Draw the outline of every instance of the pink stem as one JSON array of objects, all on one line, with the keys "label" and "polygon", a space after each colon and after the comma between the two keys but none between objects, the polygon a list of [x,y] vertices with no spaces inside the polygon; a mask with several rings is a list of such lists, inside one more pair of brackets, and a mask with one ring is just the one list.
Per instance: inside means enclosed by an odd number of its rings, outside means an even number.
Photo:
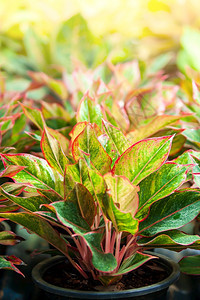
[{"label": "pink stem", "polygon": [[105,253],[110,253],[110,248],[111,232],[111,222],[107,220],[105,220],[105,228],[106,232],[105,241]]},{"label": "pink stem", "polygon": [[114,248],[116,237],[116,231],[114,231],[112,235],[111,241],[110,244],[110,253],[114,253]]},{"label": "pink stem", "polygon": [[120,246],[121,240],[122,232],[121,232],[117,234],[116,239],[116,244],[115,253],[115,257],[118,263],[119,256]]}]

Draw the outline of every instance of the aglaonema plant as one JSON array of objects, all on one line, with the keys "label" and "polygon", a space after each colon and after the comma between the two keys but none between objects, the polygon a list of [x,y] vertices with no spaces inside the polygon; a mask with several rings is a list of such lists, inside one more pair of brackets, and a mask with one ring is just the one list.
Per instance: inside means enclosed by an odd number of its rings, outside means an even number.
[{"label": "aglaonema plant", "polygon": [[[14,182],[0,187],[2,196],[22,208],[17,212],[0,213],[0,217],[17,223],[43,238],[60,251],[81,274],[85,278],[91,277],[96,280],[100,280],[104,286],[118,281],[125,274],[139,267],[156,256],[145,253],[145,249],[164,248],[179,251],[186,248],[200,249],[200,237],[196,235],[189,235],[183,232],[179,228],[191,221],[199,214],[200,206],[200,192],[195,189],[180,189],[183,183],[187,181],[194,164],[190,163],[182,163],[168,161],[173,135],[148,138],[132,144],[120,130],[103,119],[99,106],[88,107],[81,104],[77,113],[77,122],[70,134],[70,155],[66,156],[58,140],[49,131],[44,125],[41,141],[41,147],[44,158],[22,153],[18,154],[1,154],[5,169],[14,168],[15,172],[7,172]],[[12,192],[16,188],[24,190],[24,198]],[[68,239],[68,234],[73,239]]]}]

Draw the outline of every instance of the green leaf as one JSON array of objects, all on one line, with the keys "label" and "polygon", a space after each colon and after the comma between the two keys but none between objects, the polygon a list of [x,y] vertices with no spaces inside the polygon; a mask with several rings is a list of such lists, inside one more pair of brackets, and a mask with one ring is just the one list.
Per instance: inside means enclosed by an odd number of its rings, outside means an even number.
[{"label": "green leaf", "polygon": [[172,140],[173,136],[168,136],[166,137],[162,137],[147,139],[139,142],[133,145],[129,148],[119,157],[114,166],[112,170],[112,174],[121,175],[127,177],[135,186],[143,179],[161,167],[166,160],[169,154]]},{"label": "green leaf", "polygon": [[86,188],[85,186],[77,182],[74,188],[70,194],[68,194],[66,201],[68,201],[72,202],[77,205],[78,209],[79,207],[79,212],[83,219],[87,222],[90,227],[93,225],[95,214],[96,216],[96,208],[93,197],[92,196]]},{"label": "green leaf", "polygon": [[182,190],[175,193],[152,204],[149,215],[145,220],[141,222],[139,227],[139,231],[142,236],[151,236],[164,231],[172,229],[176,229],[188,223],[194,219],[199,213],[200,209],[200,192],[196,190]]},{"label": "green leaf", "polygon": [[69,164],[69,161],[65,155],[57,139],[56,139],[47,132],[49,131],[45,129],[43,133],[41,143],[41,147],[44,157],[50,166],[56,170],[62,175],[64,175],[64,172],[67,164]]},{"label": "green leaf", "polygon": [[90,248],[92,253],[92,262],[95,268],[100,271],[107,272],[113,271],[117,266],[117,262],[114,256],[110,253],[106,253],[102,252],[101,244],[102,236],[101,234],[92,232],[84,235],[83,237],[86,241],[87,244]]},{"label": "green leaf", "polygon": [[99,199],[99,203],[104,214],[108,219],[112,221],[113,225],[117,232],[128,232],[134,235],[138,230],[138,220],[133,218],[131,214],[132,213],[127,213],[123,212],[115,206],[113,199],[109,195],[105,194],[103,198]]},{"label": "green leaf", "polygon": [[95,268],[101,271],[106,272],[113,271],[117,266],[116,260],[112,254],[108,253],[107,254],[103,253],[101,247],[101,243],[102,235],[99,233],[90,232],[90,227],[86,221],[81,217],[79,209],[77,204],[69,201],[59,201],[61,202],[56,202],[50,205],[55,209],[58,218],[62,224],[66,226],[71,228],[75,233],[83,237],[86,242],[92,253],[92,261]]},{"label": "green leaf", "polygon": [[30,231],[38,235],[54,246],[58,249],[65,255],[68,257],[67,249],[67,245],[63,238],[60,237],[56,230],[54,230],[52,226],[46,221],[42,218],[37,215],[32,213],[23,212],[21,213],[2,213],[0,214],[0,218],[3,218],[8,219],[14,222],[23,226]]},{"label": "green leaf", "polygon": [[107,173],[109,174],[104,175],[104,179],[115,204],[121,211],[126,212],[130,212],[133,217],[134,217],[136,212],[138,208],[138,196],[137,192],[139,191],[139,188],[131,184],[129,180],[125,177],[119,176],[114,176],[113,177],[111,173]]},{"label": "green leaf", "polygon": [[122,263],[117,273],[114,274],[116,275],[120,275],[125,274],[131,271],[136,269],[148,261],[157,257],[146,254],[138,252],[135,253],[135,254],[125,259]]},{"label": "green leaf", "polygon": [[22,166],[11,165],[9,166],[4,170],[0,173],[0,177],[12,177],[14,176],[19,172],[23,170],[26,167]]},{"label": "green leaf", "polygon": [[63,179],[59,173],[55,170],[51,168],[45,160],[29,154],[3,154],[2,157],[4,158],[7,165],[25,166],[26,168],[15,175],[13,178],[16,182],[21,183],[26,183],[33,186],[37,188],[47,189],[51,188],[61,194],[63,193]]},{"label": "green leaf", "polygon": [[18,205],[24,209],[30,212],[35,212],[42,209],[39,207],[43,204],[49,204],[50,202],[44,197],[39,195],[39,196],[24,197],[20,197],[12,195],[7,192],[1,187],[0,186],[0,191],[2,195],[3,195],[8,199],[14,203]]},{"label": "green leaf", "polygon": [[44,124],[45,124],[43,116],[40,110],[38,109],[37,109],[23,105],[21,104],[22,107],[25,115],[42,131],[44,128]]},{"label": "green leaf", "polygon": [[186,173],[191,166],[184,166],[176,164],[171,162],[168,162],[160,167],[161,168],[147,177],[140,183],[139,200],[139,206],[138,211],[136,215],[136,218],[142,219],[148,214],[149,208],[152,203],[171,194],[186,181]]},{"label": "green leaf", "polygon": [[188,129],[184,130],[182,134],[187,138],[187,140],[193,144],[198,148],[196,149],[200,149],[200,129]]},{"label": "green leaf", "polygon": [[161,116],[156,116],[152,121],[145,125],[140,127],[139,128],[128,133],[127,138],[133,143],[135,143],[148,137],[151,136],[160,130],[169,125],[175,122],[180,119],[181,119],[181,116],[163,115]]},{"label": "green leaf", "polygon": [[108,136],[114,146],[115,150],[119,156],[128,149],[131,145],[131,144],[121,131],[117,128],[111,124],[103,120],[103,127],[105,132]]},{"label": "green leaf", "polygon": [[[52,206],[55,210],[57,217],[60,222],[66,226],[71,228],[75,233],[82,234],[90,231],[90,227],[89,225],[86,221],[81,215],[80,210],[77,203],[69,201],[59,201],[54,203],[53,203],[49,206]],[[70,196],[71,197],[73,197],[73,190]]]},{"label": "green leaf", "polygon": [[180,268],[181,272],[182,272],[189,275],[200,275],[200,255],[193,255],[195,256],[186,257],[182,258],[180,262],[179,263]]},{"label": "green leaf", "polygon": [[106,189],[106,185],[101,174],[95,169],[92,169],[89,167],[84,159],[79,159],[78,163],[73,165],[68,165],[65,172],[64,182],[65,198],[66,198],[68,194],[72,191],[76,184],[76,183],[80,183],[84,185],[88,190],[94,199],[97,200],[99,196],[103,195],[105,193]]},{"label": "green leaf", "polygon": [[69,134],[69,135],[71,138],[71,144],[72,144],[76,137],[84,130],[88,123],[89,122],[80,122],[78,123],[74,126],[72,130]]},{"label": "green leaf", "polygon": [[188,171],[187,178],[188,180],[192,180],[197,184],[195,185],[200,186],[200,153],[196,151],[190,150],[185,152],[177,158],[173,160],[174,162],[182,164],[192,164],[194,165],[191,171],[189,173]]},{"label": "green leaf", "polygon": [[85,94],[80,103],[78,108],[77,115],[77,122],[82,122],[86,121],[90,123],[96,123],[100,129],[102,126],[102,120],[103,116],[101,108],[99,104],[98,103],[94,103],[96,102],[88,96],[88,92],[87,94]]},{"label": "green leaf", "polygon": [[4,257],[0,256],[0,269],[5,269],[12,270],[18,273],[23,276],[24,276],[20,271],[15,265],[20,265],[24,263],[18,258],[12,255],[13,256],[6,256]]},{"label": "green leaf", "polygon": [[142,248],[146,247],[151,248],[151,247],[156,248],[166,248],[174,251],[178,251],[182,250],[186,248],[191,248],[200,249],[200,237],[197,235],[189,235],[179,230],[173,230],[169,231],[163,232],[162,233],[155,236],[147,238],[142,238],[137,242],[139,246],[143,247]]},{"label": "green leaf", "polygon": [[98,171],[103,175],[108,172],[110,171],[110,167],[112,162],[110,157],[105,151],[99,141],[96,135],[95,124],[94,125],[90,124],[88,124],[84,130],[77,136],[72,145],[72,152],[73,156],[76,161],[80,158],[82,157],[80,150],[84,152],[87,156],[89,153],[91,162]]},{"label": "green leaf", "polygon": [[3,245],[14,245],[18,243],[24,239],[18,236],[14,233],[10,231],[1,231],[0,234],[0,244]]},{"label": "green leaf", "polygon": [[112,166],[113,166],[118,157],[126,150],[132,145],[130,143],[121,131],[117,128],[111,124],[103,120],[103,126],[105,134],[102,135],[98,137],[98,139],[106,151],[112,159]]}]

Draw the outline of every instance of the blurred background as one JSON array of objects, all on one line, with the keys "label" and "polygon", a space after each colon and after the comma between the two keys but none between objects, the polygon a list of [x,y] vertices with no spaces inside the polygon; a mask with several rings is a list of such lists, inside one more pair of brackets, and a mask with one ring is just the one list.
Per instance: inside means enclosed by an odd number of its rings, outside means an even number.
[{"label": "blurred background", "polygon": [[[200,71],[200,0],[83,0],[41,0],[20,0],[16,1],[10,0],[0,0],[0,63],[2,75],[11,81],[14,75],[21,78],[21,85],[25,84],[25,80],[27,76],[27,70],[42,71],[54,76],[58,76],[62,68],[70,72],[80,63],[87,67],[96,67],[104,61],[110,61],[114,64],[134,59],[138,59],[140,63],[145,65],[160,55],[159,63],[165,65],[167,61],[170,68],[169,73],[179,69],[183,74],[187,73],[187,66],[196,71]],[[14,87],[20,89],[19,80]]]}]

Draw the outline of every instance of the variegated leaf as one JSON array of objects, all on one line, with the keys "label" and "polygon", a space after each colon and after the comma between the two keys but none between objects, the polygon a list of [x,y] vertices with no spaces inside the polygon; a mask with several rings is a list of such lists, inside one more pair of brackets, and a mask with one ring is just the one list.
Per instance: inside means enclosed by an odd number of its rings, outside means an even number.
[{"label": "variegated leaf", "polygon": [[43,133],[41,143],[41,147],[44,157],[50,166],[56,170],[62,175],[64,175],[64,172],[67,164],[69,164],[69,161],[63,151],[57,139],[56,139],[47,132],[49,131],[45,129]]},{"label": "variegated leaf", "polygon": [[102,120],[103,116],[101,108],[99,104],[98,103],[94,103],[96,102],[87,95],[89,94],[85,94],[83,98],[82,98],[78,108],[77,115],[77,120],[78,122],[82,122],[86,121],[90,123],[96,123],[100,129],[102,126]]},{"label": "variegated leaf", "polygon": [[199,214],[200,208],[200,193],[198,190],[194,190],[190,189],[191,190],[184,190],[176,192],[171,195],[156,202],[152,204],[148,217],[144,220],[140,222],[139,233],[143,236],[152,236],[156,234],[167,230],[176,229],[183,226],[191,221]]},{"label": "variegated leaf", "polygon": [[180,251],[186,248],[191,248],[200,249],[200,236],[196,235],[189,235],[179,230],[169,230],[171,231],[162,232],[162,233],[152,237],[142,238],[138,240],[138,245],[142,247],[143,248],[166,248],[175,251]]},{"label": "variegated leaf", "polygon": [[168,162],[160,167],[161,168],[147,177],[140,183],[139,200],[139,206],[138,211],[135,217],[141,220],[148,215],[150,205],[158,200],[167,196],[174,192],[178,188],[186,181],[187,176],[187,172],[190,166],[179,165],[171,162]]},{"label": "variegated leaf", "polygon": [[142,126],[128,133],[127,138],[133,143],[135,143],[146,138],[151,136],[168,125],[169,125],[175,122],[180,119],[181,119],[181,116],[163,115],[159,116],[156,116],[153,120]]},{"label": "variegated leaf", "polygon": [[135,186],[142,180],[149,175],[161,167],[166,160],[169,154],[172,140],[172,136],[168,136],[166,137],[162,137],[147,139],[139,142],[133,145],[129,148],[119,157],[114,166],[112,170],[112,174],[121,175],[127,177]]},{"label": "variegated leaf", "polygon": [[96,132],[95,128],[92,124],[88,124],[84,130],[80,133],[74,141],[72,145],[72,152],[73,156],[76,161],[80,158],[82,157],[80,150],[89,155],[90,155],[90,158],[91,162],[98,171],[103,175],[108,172],[110,171],[110,169],[112,161],[110,157],[105,151],[99,141],[95,133]]},{"label": "variegated leaf", "polygon": [[51,188],[57,192],[62,195],[64,191],[63,190],[63,177],[55,170],[50,167],[44,159],[28,154],[3,154],[2,156],[6,164],[9,165],[25,166],[25,169],[24,169],[18,173],[13,177],[16,182],[21,183],[25,183],[37,188],[45,189],[49,189]]},{"label": "variegated leaf", "polygon": [[137,187],[131,184],[129,180],[125,177],[121,176],[114,176],[110,173],[107,173],[109,174],[104,175],[104,179],[108,187],[110,193],[116,206],[123,212],[129,212],[134,217],[135,213],[137,212],[139,199],[138,196],[139,187]]}]

